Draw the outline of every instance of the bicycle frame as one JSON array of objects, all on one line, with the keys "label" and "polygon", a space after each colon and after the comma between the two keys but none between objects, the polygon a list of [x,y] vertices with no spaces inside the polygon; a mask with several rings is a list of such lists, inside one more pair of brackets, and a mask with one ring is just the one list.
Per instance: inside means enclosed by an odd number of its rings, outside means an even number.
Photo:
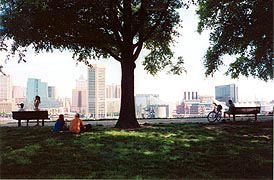
[{"label": "bicycle frame", "polygon": [[212,103],[215,105],[214,109],[210,112],[209,113],[207,117],[208,121],[211,122],[220,121],[222,116],[222,110],[221,112],[222,106],[220,105],[215,104],[217,103]]}]

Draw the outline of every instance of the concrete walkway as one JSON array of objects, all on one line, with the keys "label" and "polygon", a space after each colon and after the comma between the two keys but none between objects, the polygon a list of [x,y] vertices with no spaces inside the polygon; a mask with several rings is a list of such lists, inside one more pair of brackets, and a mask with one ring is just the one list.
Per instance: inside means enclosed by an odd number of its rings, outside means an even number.
[{"label": "concrete walkway", "polygon": [[[187,118],[167,119],[140,119],[138,120],[139,124],[143,124],[147,123],[150,124],[169,123],[208,123],[208,122],[207,118],[203,117],[199,118]],[[89,120],[84,120],[84,124],[98,125],[109,126],[113,126],[116,124],[117,120],[93,120],[87,121]],[[8,120],[0,119],[0,126],[18,126],[17,120]],[[241,121],[254,120],[254,116],[247,116],[249,117],[243,116],[236,116],[236,121]],[[261,121],[274,120],[274,116],[258,116],[258,121]],[[55,122],[53,121],[45,121],[45,126],[51,126],[53,127]],[[36,120],[29,122],[29,126],[33,126],[36,124]],[[26,122],[22,121],[22,126],[26,126]]]}]

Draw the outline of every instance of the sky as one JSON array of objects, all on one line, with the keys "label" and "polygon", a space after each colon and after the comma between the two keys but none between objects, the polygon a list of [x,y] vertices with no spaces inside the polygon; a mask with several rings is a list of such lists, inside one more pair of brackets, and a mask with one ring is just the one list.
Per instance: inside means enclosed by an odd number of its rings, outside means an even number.
[{"label": "sky", "polygon": [[[206,95],[215,96],[215,86],[230,84],[236,84],[238,87],[239,97],[239,101],[269,100],[274,100],[274,79],[267,82],[258,79],[242,77],[234,80],[227,76],[224,76],[227,66],[220,68],[220,72],[215,73],[213,77],[205,77],[205,69],[203,65],[203,57],[209,45],[209,32],[207,31],[201,34],[197,33],[197,25],[198,19],[194,12],[194,8],[181,12],[183,29],[179,29],[181,36],[176,39],[177,44],[171,49],[175,52],[175,56],[183,56],[185,63],[185,68],[187,72],[180,75],[174,75],[168,74],[165,70],[159,73],[155,76],[149,75],[144,69],[142,64],[145,54],[141,54],[136,62],[135,77],[135,94],[159,94],[161,100],[168,102],[178,103],[182,100],[184,91],[197,91],[199,95]],[[28,78],[38,78],[43,82],[47,82],[49,86],[56,86],[57,92],[57,96],[62,97],[71,97],[72,91],[76,84],[76,80],[82,75],[87,78],[87,68],[84,64],[78,63],[72,59],[72,53],[68,52],[60,52],[57,50],[52,53],[42,53],[35,55],[31,49],[26,55],[27,62],[18,63],[16,58],[10,60],[5,62],[5,53],[0,53],[0,65],[4,65],[4,72],[11,75],[13,79],[13,85],[26,87]],[[121,70],[119,62],[111,58],[104,60],[93,60],[92,63],[101,63],[106,65],[106,84],[120,84],[121,78]],[[233,57],[225,56],[223,61],[228,62],[234,59]]]}]

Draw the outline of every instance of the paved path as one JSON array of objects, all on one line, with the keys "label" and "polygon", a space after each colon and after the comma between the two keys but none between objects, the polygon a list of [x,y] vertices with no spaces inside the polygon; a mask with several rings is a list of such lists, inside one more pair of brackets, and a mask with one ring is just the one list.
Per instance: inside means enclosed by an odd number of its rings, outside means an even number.
[{"label": "paved path", "polygon": [[[140,119],[138,120],[139,124],[149,123],[149,124],[168,123],[208,123],[207,119],[205,118],[180,118],[176,119]],[[84,124],[98,125],[109,126],[113,126],[116,124],[117,120],[96,120],[86,121],[85,119]],[[18,126],[17,120],[9,120],[7,121],[2,119],[2,121],[0,118],[0,126]],[[258,116],[258,121],[274,120],[274,116]],[[254,116],[246,117],[238,116],[237,118],[236,116],[236,121],[254,120]],[[45,121],[45,126],[54,126],[54,123],[56,122],[50,121]],[[29,124],[29,126],[34,126],[36,123],[36,121],[30,121]],[[22,126],[26,126],[26,122],[22,122]]]}]

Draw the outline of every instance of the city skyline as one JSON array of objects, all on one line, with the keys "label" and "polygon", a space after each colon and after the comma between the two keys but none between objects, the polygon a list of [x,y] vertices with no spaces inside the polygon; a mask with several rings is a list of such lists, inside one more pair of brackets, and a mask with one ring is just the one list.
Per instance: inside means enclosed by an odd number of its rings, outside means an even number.
[{"label": "city skyline", "polygon": [[[19,86],[13,86],[12,91],[12,97],[9,97],[10,92],[9,88],[12,84],[9,76],[0,75],[0,81],[3,85],[0,89],[0,109],[3,112],[8,112],[15,109],[16,104],[24,102],[26,109],[30,110],[32,107],[33,96],[39,95],[43,99],[42,101],[41,108],[48,108],[52,114],[68,112],[80,112],[90,117],[94,118],[117,117],[119,114],[120,100],[118,99],[120,95],[116,93],[120,91],[121,86],[111,85],[106,86],[105,81],[105,70],[104,66],[95,66],[95,68],[91,70],[87,81],[81,76],[75,86],[76,93],[70,99],[66,98],[62,99],[55,99],[55,86],[47,86],[47,82],[44,82],[40,79],[28,78],[27,91],[26,95],[21,96],[19,90]],[[231,98],[239,107],[252,105],[253,106],[261,106],[261,113],[269,113],[273,108],[273,101],[269,102],[264,101],[248,102],[237,102],[238,87],[233,84],[227,84],[229,85],[215,86],[215,100],[213,96],[199,95],[197,91],[195,92],[185,91],[183,100],[177,103],[167,103],[161,100],[159,94],[136,94],[135,99],[136,111],[136,115],[141,118],[166,117],[180,117],[186,115],[205,115],[207,112],[212,110],[212,103],[215,102],[222,105],[225,108],[227,108],[226,103]],[[88,110],[87,106],[93,108]],[[28,100],[31,101],[29,106]],[[107,93],[109,97],[106,99]]]},{"label": "city skyline", "polygon": [[[211,96],[215,98],[217,101],[216,94],[216,87],[221,86],[225,86],[236,85],[238,90],[238,85],[234,84],[221,84],[223,85],[218,85],[213,87],[214,92],[212,93],[214,94],[205,94],[200,92],[202,91],[197,91],[197,89],[188,90],[190,89],[188,89],[180,91],[179,100],[178,98],[176,102],[174,101],[170,101],[170,103],[173,103],[180,102],[183,100],[185,100],[185,92],[188,91],[195,91],[196,95],[198,94],[198,96]],[[83,75],[82,75],[77,79],[75,79],[76,82],[74,87],[71,90],[69,95],[67,96],[59,96],[53,95],[57,98],[72,98],[74,90],[78,88],[77,84],[79,80],[79,79],[83,78]],[[257,98],[253,100],[248,99],[244,100],[237,100],[237,102],[243,102],[262,101],[273,101],[274,99],[270,98],[263,99]],[[162,99],[160,94],[155,92],[145,92],[143,93],[135,93],[135,95],[150,94],[157,94],[161,100],[164,100],[165,102],[169,102],[164,99]],[[48,87],[56,89],[56,87],[49,84],[48,82],[38,78],[28,78],[27,81],[28,81],[31,79],[36,79],[43,82],[44,83],[48,84]],[[27,89],[27,84],[26,86],[22,86],[14,85],[12,82],[12,87],[17,88],[24,89],[25,93],[26,93]],[[121,86],[120,84],[110,83],[106,83],[105,95],[107,96],[107,86],[113,86],[113,85],[117,86]],[[272,94],[266,94],[266,97],[267,96],[272,97]],[[83,80],[87,81],[87,79],[85,78],[81,80]],[[22,94],[23,92],[16,92]],[[27,97],[27,94],[24,95]],[[265,94],[261,94],[261,95],[265,95]],[[12,78],[12,76],[9,77]],[[55,90],[54,92],[56,92]]]},{"label": "city skyline", "polygon": [[[142,60],[146,53],[145,49],[142,53],[136,63],[135,76],[135,94],[159,94],[161,99],[170,102],[178,102],[182,100],[184,91],[198,91],[200,95],[210,95],[214,96],[214,90],[215,86],[229,84],[236,84],[239,88],[239,101],[268,100],[274,100],[274,79],[267,82],[252,78],[240,77],[239,79],[233,80],[228,77],[223,75],[229,63],[234,58],[229,56],[224,57],[227,63],[225,66],[220,68],[220,72],[215,73],[213,77],[205,77],[202,59],[206,51],[209,44],[209,31],[200,35],[196,32],[197,26],[197,17],[193,15],[194,9],[182,12],[183,22],[183,27],[180,31],[182,35],[175,41],[179,42],[171,49],[175,52],[175,56],[183,55],[185,62],[185,67],[188,74],[176,75],[167,75],[165,70],[154,77],[146,73],[143,69]],[[3,71],[13,77],[13,86],[19,86],[26,87],[28,78],[34,78],[41,79],[46,82],[51,86],[57,87],[57,96],[64,97],[71,97],[72,91],[75,86],[76,80],[82,75],[87,79],[87,66],[80,62],[76,67],[76,61],[72,59],[72,53],[66,51],[60,52],[56,50],[52,53],[42,53],[37,55],[31,50],[26,53],[26,63],[22,62],[19,65],[16,58],[12,59],[5,63],[5,54],[1,53],[0,58],[0,65],[4,65]],[[93,63],[106,64],[106,84],[120,84],[121,75],[120,68],[120,64],[111,58],[110,59],[90,62]]]}]

